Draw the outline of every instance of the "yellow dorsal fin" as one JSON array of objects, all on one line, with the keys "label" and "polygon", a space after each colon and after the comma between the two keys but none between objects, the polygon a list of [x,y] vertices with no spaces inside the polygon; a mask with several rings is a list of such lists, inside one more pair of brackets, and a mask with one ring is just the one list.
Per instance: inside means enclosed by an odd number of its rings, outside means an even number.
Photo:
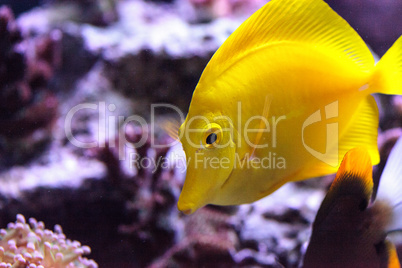
[{"label": "yellow dorsal fin", "polygon": [[324,47],[333,54],[341,53],[347,56],[364,70],[370,70],[374,65],[374,60],[372,55],[364,42],[348,23],[328,6],[323,0],[272,0],[264,6],[249,18],[234,32],[216,52],[205,69],[202,78],[212,79],[217,77],[234,65],[243,58],[262,49],[279,42],[290,42],[303,43],[312,47]]},{"label": "yellow dorsal fin", "polygon": [[272,100],[269,95],[266,95],[263,109],[262,116],[261,121],[260,119],[259,130],[261,130],[257,133],[255,141],[253,144],[255,145],[251,147],[250,158],[251,160],[254,156],[255,150],[257,149],[263,134],[265,126],[268,121],[268,117],[271,104]]},{"label": "yellow dorsal fin", "polygon": [[180,123],[176,120],[172,119],[168,119],[160,124],[160,127],[173,139],[177,141],[179,141],[179,133]]}]

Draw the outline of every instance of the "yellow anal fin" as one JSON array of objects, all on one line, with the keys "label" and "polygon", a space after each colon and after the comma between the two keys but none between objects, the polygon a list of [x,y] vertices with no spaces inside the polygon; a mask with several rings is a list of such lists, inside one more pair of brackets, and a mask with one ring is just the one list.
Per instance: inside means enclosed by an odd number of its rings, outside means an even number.
[{"label": "yellow anal fin", "polygon": [[[379,164],[379,154],[377,145],[378,127],[378,112],[377,105],[373,97],[370,95],[362,100],[357,109],[352,115],[351,113],[352,118],[343,133],[339,133],[339,140],[337,144],[337,151],[335,147],[334,149],[327,148],[328,152],[325,161],[320,161],[319,159],[310,165],[303,168],[292,180],[299,180],[327,175],[336,172],[343,157],[348,151],[356,147],[361,147],[366,149],[370,157],[372,165]],[[332,166],[326,163],[338,163],[338,166]]]},{"label": "yellow anal fin", "polygon": [[355,147],[364,147],[368,152],[370,156],[372,164],[374,165],[378,164],[380,159],[379,156],[377,141],[378,133],[378,123],[379,117],[377,105],[375,100],[373,96],[369,95],[359,104],[358,110],[354,114],[352,119],[344,133],[340,134],[340,138],[338,152],[338,157],[341,158],[346,152]]}]

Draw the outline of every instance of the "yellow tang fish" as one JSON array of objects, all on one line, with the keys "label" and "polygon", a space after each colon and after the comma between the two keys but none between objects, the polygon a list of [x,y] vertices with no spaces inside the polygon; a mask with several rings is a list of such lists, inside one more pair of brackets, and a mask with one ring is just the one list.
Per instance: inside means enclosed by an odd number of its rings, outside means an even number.
[{"label": "yellow tang fish", "polygon": [[355,268],[384,267],[400,268],[400,265],[394,245],[386,238],[387,234],[394,231],[402,231],[402,136],[390,154],[386,166],[380,179],[377,196],[374,202],[370,203],[373,190],[372,167],[368,152],[362,148],[356,148],[349,151],[345,156],[333,182],[317,213],[313,226],[309,245],[304,255],[303,268],[318,267],[351,267]]},{"label": "yellow tang fish", "polygon": [[287,182],[307,179],[336,172],[343,155],[350,149],[362,145],[367,146],[372,161],[375,165],[379,160],[377,145],[378,109],[371,93],[402,94],[402,38],[398,39],[376,66],[372,55],[363,41],[350,25],[321,0],[272,0],[246,20],[225,42],[216,52],[206,67],[194,92],[186,119],[179,129],[179,137],[187,158],[187,175],[178,203],[178,209],[188,214],[207,204],[230,205],[252,202],[268,195]]}]

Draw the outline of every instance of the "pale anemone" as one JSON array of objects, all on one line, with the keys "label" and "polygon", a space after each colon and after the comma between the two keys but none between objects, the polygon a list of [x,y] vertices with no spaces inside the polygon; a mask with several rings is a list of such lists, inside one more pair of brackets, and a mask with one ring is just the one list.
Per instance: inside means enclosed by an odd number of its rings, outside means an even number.
[{"label": "pale anemone", "polygon": [[60,226],[56,225],[53,231],[45,229],[44,223],[38,221],[33,218],[29,218],[29,225],[22,214],[18,214],[15,223],[9,223],[6,229],[0,229],[0,268],[57,268],[98,268],[97,263],[82,256],[89,254],[91,250],[88,246],[82,246],[80,242],[67,239]]}]

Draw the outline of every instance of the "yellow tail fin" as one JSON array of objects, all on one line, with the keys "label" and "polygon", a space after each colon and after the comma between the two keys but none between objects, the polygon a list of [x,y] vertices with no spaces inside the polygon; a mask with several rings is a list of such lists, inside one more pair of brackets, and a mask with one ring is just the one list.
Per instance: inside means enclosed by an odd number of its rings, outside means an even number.
[{"label": "yellow tail fin", "polygon": [[374,71],[373,82],[373,91],[384,94],[389,94],[402,95],[402,35],[386,53],[380,60],[376,66]]}]

